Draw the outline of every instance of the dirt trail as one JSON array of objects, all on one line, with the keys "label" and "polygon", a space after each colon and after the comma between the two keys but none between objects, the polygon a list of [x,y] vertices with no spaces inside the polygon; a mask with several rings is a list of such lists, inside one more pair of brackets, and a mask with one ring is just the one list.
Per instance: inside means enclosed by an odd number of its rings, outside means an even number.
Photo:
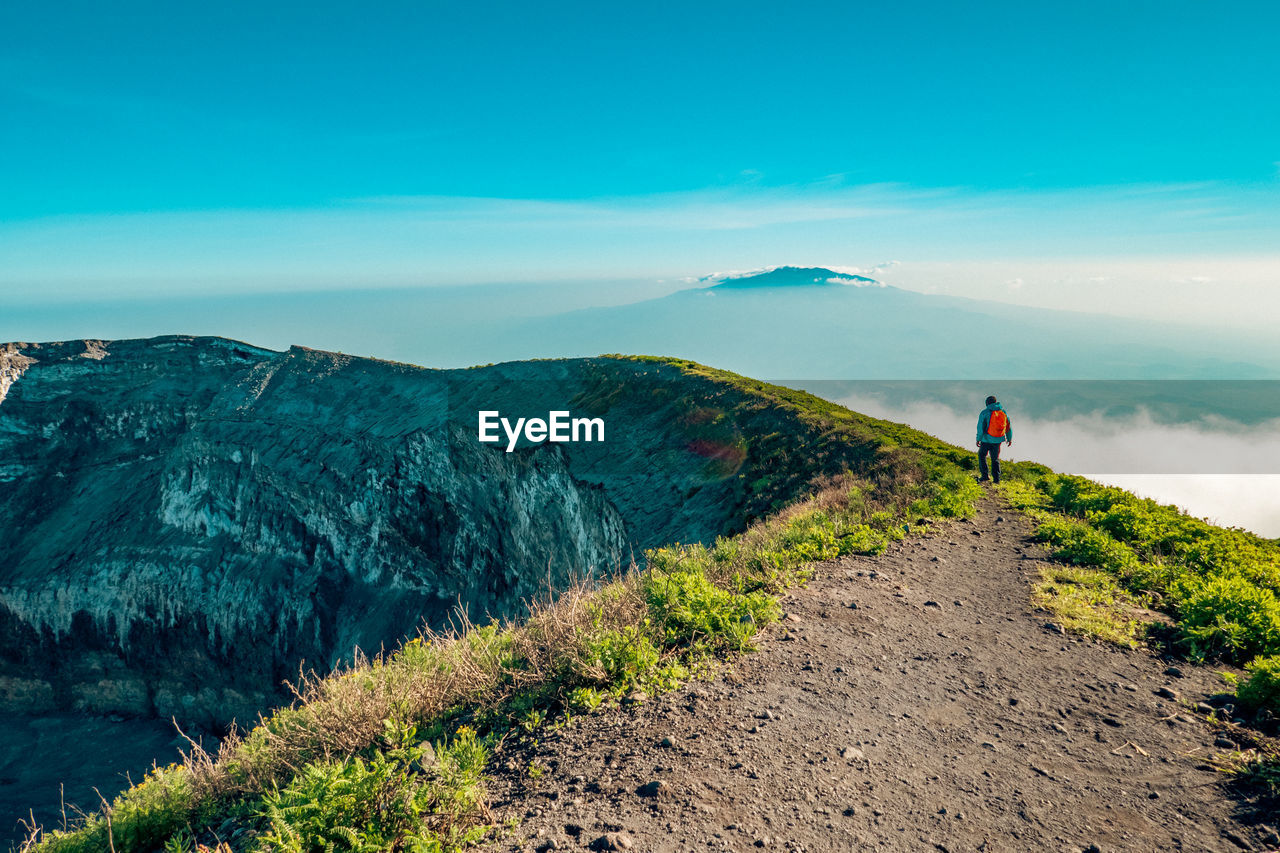
[{"label": "dirt trail", "polygon": [[[1221,778],[1202,762],[1217,751],[1215,730],[1186,706],[1222,689],[1214,671],[1181,664],[1182,677],[1164,674],[1168,664],[1146,651],[1127,651],[1059,634],[1029,605],[1029,581],[1046,555],[1029,539],[1029,522],[988,497],[974,522],[952,524],[929,537],[897,543],[879,558],[854,557],[823,564],[809,586],[786,599],[787,617],[760,637],[759,650],[712,679],[640,705],[591,715],[517,753],[498,754],[495,817],[513,819],[516,829],[494,850],[627,849],[642,851],[734,850],[1073,851],[1231,851],[1268,849],[1270,828],[1241,822]],[[523,772],[532,760],[549,769],[536,781]],[[1177,701],[1156,695],[1165,687],[1177,692]]]}]

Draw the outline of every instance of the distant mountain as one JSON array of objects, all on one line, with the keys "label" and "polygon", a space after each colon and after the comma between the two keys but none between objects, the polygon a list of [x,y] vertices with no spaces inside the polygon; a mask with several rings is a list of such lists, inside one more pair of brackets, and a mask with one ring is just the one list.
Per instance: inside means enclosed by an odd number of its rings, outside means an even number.
[{"label": "distant mountain", "polygon": [[784,287],[887,287],[883,282],[860,275],[818,267],[808,268],[781,266],[743,273],[720,273],[705,277],[700,280],[715,282],[713,287],[718,290]]},{"label": "distant mountain", "polygon": [[869,278],[822,268],[778,267],[755,273],[708,277],[714,284],[632,304],[583,310],[514,322],[485,337],[489,361],[549,356],[586,356],[609,352],[642,352],[684,357],[751,375],[777,379],[1253,379],[1280,377],[1280,344],[1192,326],[1150,323],[1098,314],[1029,308],[993,302],[926,294],[885,286]]},{"label": "distant mountain", "polygon": [[1077,312],[1039,309],[899,289],[837,266],[782,266],[751,272],[721,273],[683,282],[619,281],[374,289],[98,302],[0,311],[0,324],[14,339],[135,338],[185,331],[256,341],[275,350],[298,344],[444,368],[539,358],[588,357],[604,353],[636,352],[684,357],[759,377],[788,380],[973,379],[1280,379],[1280,338],[1239,331],[1120,318],[1097,313],[1106,306],[1082,301]]}]

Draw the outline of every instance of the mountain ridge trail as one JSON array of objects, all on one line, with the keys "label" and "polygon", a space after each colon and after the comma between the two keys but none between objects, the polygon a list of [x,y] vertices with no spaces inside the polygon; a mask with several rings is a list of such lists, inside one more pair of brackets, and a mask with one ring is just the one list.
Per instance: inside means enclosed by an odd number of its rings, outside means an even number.
[{"label": "mountain ridge trail", "polygon": [[[785,617],[758,636],[758,650],[673,693],[578,718],[532,744],[508,747],[493,758],[492,804],[495,822],[511,821],[512,830],[488,850],[744,850],[845,851],[1237,851],[1276,848],[1273,829],[1252,820],[1224,790],[1225,777],[1204,762],[1224,749],[1214,741],[1227,734],[1191,709],[1224,686],[1214,669],[1179,663],[1180,675],[1168,674],[1169,663],[1146,649],[1128,650],[1061,633],[1030,601],[1031,585],[1048,556],[1031,538],[1031,521],[988,494],[973,520],[941,524],[928,534],[894,543],[879,557],[847,557],[819,564],[809,584],[784,598]],[[536,779],[527,772],[532,763],[545,769]]]}]

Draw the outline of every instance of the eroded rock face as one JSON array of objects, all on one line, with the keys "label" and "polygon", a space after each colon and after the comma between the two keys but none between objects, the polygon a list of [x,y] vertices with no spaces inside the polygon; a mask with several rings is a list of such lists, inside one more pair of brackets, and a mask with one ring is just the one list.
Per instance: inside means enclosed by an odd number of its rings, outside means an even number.
[{"label": "eroded rock face", "polygon": [[[732,524],[742,506],[745,474],[689,440],[672,415],[673,395],[654,391],[664,380],[655,366],[595,360],[511,364],[471,371],[438,371],[297,348],[281,354],[221,339],[172,337],[151,340],[4,345],[0,357],[0,707],[29,712],[61,708],[159,715],[208,726],[249,719],[282,697],[281,682],[304,665],[324,671],[361,649],[373,653],[426,625],[443,625],[461,603],[473,619],[517,614],[528,597],[562,588],[573,579],[623,569],[641,549],[674,540],[708,539]],[[477,408],[526,413],[579,405],[609,412],[606,444],[539,445],[508,452],[475,439]]]}]

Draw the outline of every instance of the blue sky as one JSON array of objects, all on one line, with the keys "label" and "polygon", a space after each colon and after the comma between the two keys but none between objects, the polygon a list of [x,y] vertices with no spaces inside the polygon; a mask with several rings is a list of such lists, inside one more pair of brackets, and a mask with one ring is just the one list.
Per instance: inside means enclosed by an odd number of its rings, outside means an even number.
[{"label": "blue sky", "polygon": [[184,292],[685,275],[771,263],[955,263],[968,272],[933,271],[943,289],[974,277],[974,264],[1009,258],[1024,260],[1032,284],[1036,265],[1083,258],[1187,260],[1186,279],[1224,259],[1273,269],[1280,228],[1280,53],[1273,48],[1280,7],[1260,1],[1215,8],[1202,2],[956,3],[381,3],[122,3],[6,3],[0,13],[0,284],[10,295],[122,294],[153,287]]}]

